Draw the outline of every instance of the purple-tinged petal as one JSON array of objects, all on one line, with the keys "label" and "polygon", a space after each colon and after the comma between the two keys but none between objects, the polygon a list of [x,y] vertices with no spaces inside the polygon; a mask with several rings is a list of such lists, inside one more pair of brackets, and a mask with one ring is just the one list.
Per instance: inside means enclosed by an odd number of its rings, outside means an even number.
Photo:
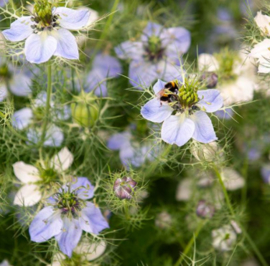
[{"label": "purple-tinged petal", "polygon": [[144,50],[142,42],[136,42],[126,41],[114,48],[116,55],[117,53],[118,58],[123,59],[141,60],[143,57]]},{"label": "purple-tinged petal", "polygon": [[134,167],[139,167],[144,163],[145,159],[141,152],[141,149],[139,148],[135,148],[130,144],[123,147],[121,148],[120,153],[119,155],[122,163],[126,168],[127,169],[129,169],[130,164],[131,165]]},{"label": "purple-tinged petal", "polygon": [[118,133],[113,135],[108,141],[107,145],[109,149],[114,150],[119,150],[124,146],[129,145],[130,137],[131,139],[131,134],[128,132],[121,132],[123,133]]},{"label": "purple-tinged petal", "polygon": [[72,33],[65,29],[61,29],[61,28],[56,32],[52,32],[53,37],[57,40],[57,48],[54,54],[56,56],[58,56],[69,59],[75,59],[73,60],[79,59],[78,45],[77,44],[76,39]]},{"label": "purple-tinged petal", "polygon": [[103,216],[99,208],[94,205],[93,203],[89,202],[87,202],[87,206],[82,210],[82,215],[80,219],[80,225],[83,230],[90,233],[94,234],[98,234],[103,230],[110,227],[109,226],[108,223]]},{"label": "purple-tinged petal", "polygon": [[156,94],[163,89],[164,89],[167,82],[163,82],[162,80],[158,79],[158,81],[154,84],[153,89],[155,93]]},{"label": "purple-tinged petal", "polygon": [[265,183],[270,184],[270,164],[266,165],[264,165],[261,170],[261,174]]},{"label": "purple-tinged petal", "polygon": [[47,32],[44,32],[40,34],[31,34],[27,39],[25,43],[25,52],[26,58],[29,62],[38,64],[46,62],[52,57],[56,50],[57,46],[57,40],[52,36],[47,34]]},{"label": "purple-tinged petal", "polygon": [[215,89],[212,89],[208,90],[202,90],[198,91],[198,96],[200,99],[199,103],[198,101],[198,106],[202,107],[206,112],[214,112],[220,109],[223,105],[223,99],[219,91]]},{"label": "purple-tinged petal", "polygon": [[43,208],[36,216],[30,225],[29,230],[31,241],[38,242],[38,243],[47,241],[48,240],[52,237],[57,235],[62,232],[61,231],[63,224],[62,220],[61,219],[60,214],[54,212],[54,210],[52,206],[51,206]]},{"label": "purple-tinged petal", "polygon": [[195,126],[194,122],[190,119],[186,118],[185,114],[181,114],[179,115],[174,115],[165,120],[162,126],[161,135],[162,140],[170,144],[175,144],[179,146],[182,146],[188,142],[194,134]]},{"label": "purple-tinged petal", "polygon": [[59,7],[54,10],[54,14],[56,14],[60,16],[59,23],[61,27],[66,29],[73,30],[79,30],[87,26],[90,17],[90,13],[89,10],[85,9],[75,10],[69,8],[63,7]]},{"label": "purple-tinged petal", "polygon": [[159,99],[155,98],[146,103],[142,108],[141,111],[141,115],[146,119],[152,122],[160,123],[167,119],[171,114],[172,114],[173,110],[170,106],[165,103],[162,103]]},{"label": "purple-tinged petal", "polygon": [[80,226],[79,220],[74,219],[70,220],[69,218],[64,218],[63,221],[63,225],[62,232],[55,237],[59,245],[60,250],[69,257],[71,257],[73,249],[77,246],[80,240],[82,233],[82,229]]},{"label": "purple-tinged petal", "polygon": [[23,16],[15,21],[11,24],[11,28],[2,32],[6,39],[13,42],[21,41],[25,39],[30,36],[33,32],[33,30],[31,27],[31,26],[33,23],[30,16]]},{"label": "purple-tinged petal", "polygon": [[73,183],[71,186],[71,191],[75,191],[79,198],[84,199],[84,200],[92,198],[94,195],[94,187],[89,180],[85,177],[79,177],[75,179],[76,183]]},{"label": "purple-tinged petal", "polygon": [[21,130],[25,128],[30,124],[33,117],[33,113],[31,109],[29,108],[24,108],[18,111],[14,112],[12,119],[12,125],[13,127],[19,129],[17,130]]},{"label": "purple-tinged petal", "polygon": [[200,142],[205,143],[209,143],[213,141],[217,140],[217,139],[211,120],[205,112],[199,111],[190,117],[193,121],[195,125],[195,129],[192,138]]},{"label": "purple-tinged petal", "polygon": [[233,110],[231,108],[227,108],[224,110],[220,110],[215,112],[215,116],[216,114],[219,118],[228,120],[232,118],[233,114]]},{"label": "purple-tinged petal", "polygon": [[152,35],[157,36],[161,36],[162,32],[164,28],[160,25],[155,23],[149,22],[148,23],[146,27],[143,31],[141,38],[142,42],[148,42],[149,37],[154,36]]},{"label": "purple-tinged petal", "polygon": [[114,57],[107,55],[103,54],[100,54],[96,56],[95,59],[93,63],[94,69],[99,69],[103,76],[103,78],[110,77],[115,77],[122,73],[122,68],[120,62]]},{"label": "purple-tinged petal", "polygon": [[181,67],[173,63],[168,62],[170,61],[161,60],[157,65],[156,72],[158,77],[162,77],[163,80],[171,81],[176,79],[180,81],[182,81],[182,75],[183,75]]}]

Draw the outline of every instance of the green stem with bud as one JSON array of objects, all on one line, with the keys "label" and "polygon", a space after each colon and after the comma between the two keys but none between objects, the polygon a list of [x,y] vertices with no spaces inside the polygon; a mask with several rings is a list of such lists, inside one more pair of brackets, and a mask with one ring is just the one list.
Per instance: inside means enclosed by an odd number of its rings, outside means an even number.
[{"label": "green stem with bud", "polygon": [[45,140],[46,133],[47,127],[49,120],[49,115],[51,103],[52,85],[52,70],[51,63],[49,60],[47,67],[47,95],[45,111],[45,120],[43,125],[41,139],[41,143],[39,144],[43,145]]},{"label": "green stem with bud", "polygon": [[178,266],[181,265],[181,264],[189,252],[191,248],[192,247],[194,242],[200,233],[202,229],[206,224],[209,221],[205,220],[201,220],[199,223],[193,236],[188,243],[186,247],[183,252],[180,256],[176,263],[175,262],[174,266]]},{"label": "green stem with bud", "polygon": [[[238,222],[238,224],[240,227],[245,237],[249,243],[249,244],[253,250],[256,255],[258,259],[261,263],[261,265],[266,266],[268,266],[268,264],[263,257],[261,253],[252,239],[249,235],[248,233],[242,225]],[[235,212],[233,208],[225,186],[221,176],[217,167],[215,166],[214,165],[213,169],[218,179],[223,191],[228,209],[229,209],[231,214],[234,219],[235,217]]]}]

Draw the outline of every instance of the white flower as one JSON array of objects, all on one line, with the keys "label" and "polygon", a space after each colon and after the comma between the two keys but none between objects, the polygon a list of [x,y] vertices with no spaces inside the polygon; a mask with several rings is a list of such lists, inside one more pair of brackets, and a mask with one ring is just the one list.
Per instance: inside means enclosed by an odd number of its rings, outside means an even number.
[{"label": "white flower", "polygon": [[[89,242],[85,237],[78,246],[74,249],[74,253],[75,253],[81,256],[81,262],[88,261],[92,261],[98,258],[103,255],[106,249],[106,242],[102,240],[98,243],[89,243]],[[52,263],[46,266],[63,266],[62,262],[64,261],[66,257],[61,253],[57,253],[53,258]]]},{"label": "white flower", "polygon": [[197,142],[194,142],[190,149],[191,154],[199,161],[212,161],[218,156],[216,155],[220,155],[220,152],[219,147],[216,141],[211,142],[206,144],[202,144]]},{"label": "white flower", "polygon": [[269,37],[270,33],[270,17],[266,15],[264,15],[259,11],[254,19],[258,27],[259,27],[263,34],[268,35]]},{"label": "white flower", "polygon": [[233,191],[241,188],[244,187],[245,183],[245,180],[238,172],[231,168],[224,168],[221,172],[221,176],[225,186],[227,190]]},{"label": "white flower", "polygon": [[[48,181],[43,178],[48,178],[51,176],[43,176],[40,170],[33,166],[25,163],[21,161],[13,164],[14,173],[17,178],[24,184],[19,190],[15,196],[14,201],[14,205],[25,206],[33,206],[41,200],[42,196],[41,186]],[[73,161],[73,156],[67,148],[65,147],[57,154],[53,157],[49,163],[49,168],[58,173],[61,173],[67,170],[71,165]],[[42,169],[46,171],[47,169]]]},{"label": "white flower", "polygon": [[74,10],[64,7],[53,8],[52,4],[48,1],[39,1],[34,6],[34,16],[24,16],[19,18],[11,24],[11,28],[7,30],[3,31],[3,33],[6,39],[13,42],[17,42],[24,41],[26,38],[24,51],[27,59],[30,62],[39,64],[48,61],[53,55],[69,59],[79,59],[79,55],[78,48],[75,37],[71,34],[69,30],[79,30],[87,26],[91,12],[85,9],[81,10]]},{"label": "white flower", "polygon": [[226,225],[218,229],[212,231],[212,244],[214,248],[220,251],[227,251],[231,250],[235,243],[237,239],[237,235],[236,233],[230,225]]}]

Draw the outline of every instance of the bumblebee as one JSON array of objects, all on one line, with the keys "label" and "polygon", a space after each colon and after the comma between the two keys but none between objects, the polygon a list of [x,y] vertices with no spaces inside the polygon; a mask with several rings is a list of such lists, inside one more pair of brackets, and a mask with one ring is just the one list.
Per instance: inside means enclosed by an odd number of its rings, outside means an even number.
[{"label": "bumblebee", "polygon": [[177,101],[178,97],[178,93],[179,89],[177,82],[178,81],[173,81],[166,83],[163,89],[157,94],[161,102],[168,102],[168,103],[172,102]]}]

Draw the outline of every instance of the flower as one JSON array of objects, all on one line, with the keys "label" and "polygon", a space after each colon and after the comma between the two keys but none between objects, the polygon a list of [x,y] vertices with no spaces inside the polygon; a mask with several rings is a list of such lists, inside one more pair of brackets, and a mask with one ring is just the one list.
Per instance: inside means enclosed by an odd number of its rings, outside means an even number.
[{"label": "flower", "polygon": [[195,85],[186,80],[180,87],[180,81],[176,92],[164,92],[171,95],[169,101],[162,101],[160,96],[164,91],[166,83],[158,79],[158,82],[154,85],[153,89],[156,95],[156,97],[145,104],[141,110],[141,115],[146,119],[152,122],[160,123],[163,122],[161,133],[161,137],[166,143],[182,146],[192,138],[203,143],[209,143],[217,139],[212,123],[210,119],[205,112],[215,112],[223,105],[223,101],[218,90],[210,89],[212,90],[198,90],[195,83]]},{"label": "flower", "polygon": [[255,16],[254,20],[261,31],[262,34],[265,35],[270,36],[270,17],[266,15],[263,15],[261,11],[258,11],[256,16]]},{"label": "flower", "polygon": [[120,59],[130,59],[131,61],[129,67],[129,74],[130,82],[133,86],[138,87],[142,85],[146,87],[150,86],[152,82],[159,78],[163,78],[166,80],[172,80],[181,77],[181,72],[179,66],[179,58],[185,53],[186,53],[190,45],[191,40],[190,33],[185,28],[179,27],[165,29],[160,25],[155,23],[149,22],[144,30],[140,41],[128,41],[124,42],[115,48],[116,53]]},{"label": "flower", "polygon": [[39,243],[44,242],[55,236],[61,251],[69,257],[72,257],[72,252],[79,242],[83,231],[96,235],[109,226],[107,222],[104,218],[99,208],[87,200],[94,196],[94,188],[87,178],[83,177],[80,177],[75,180],[65,185],[55,194],[47,200],[47,204],[34,218],[30,225],[29,230],[31,241]]},{"label": "flower", "polygon": [[261,174],[263,178],[263,181],[268,184],[270,184],[270,164],[265,164],[261,169]]},{"label": "flower", "polygon": [[145,144],[138,143],[137,141],[133,141],[131,133],[128,131],[123,131],[125,132],[115,134],[108,140],[107,145],[109,149],[114,150],[120,150],[120,159],[122,163],[128,170],[130,166],[139,167],[147,160],[152,161],[156,158],[161,151],[159,146],[155,146],[155,143],[149,142]]},{"label": "flower", "polygon": [[216,141],[212,142],[205,144],[196,145],[196,143],[192,147],[191,145],[190,151],[193,156],[199,161],[206,161],[210,162],[215,160],[217,157],[218,156],[222,156],[222,152]]},{"label": "flower", "polygon": [[13,164],[13,168],[15,176],[24,184],[19,190],[15,196],[14,201],[14,205],[25,206],[32,206],[39,202],[43,196],[44,190],[44,185],[48,184],[55,179],[58,174],[61,174],[69,168],[73,162],[73,156],[67,148],[65,147],[57,154],[50,160],[48,167],[44,167],[39,169],[33,166],[20,161]]},{"label": "flower", "polygon": [[238,172],[231,168],[223,168],[221,172],[221,177],[227,190],[232,191],[239,189],[245,186],[245,180]]},{"label": "flower", "polygon": [[19,18],[11,24],[11,28],[3,31],[3,33],[6,39],[13,42],[18,42],[26,40],[24,49],[26,58],[29,62],[39,64],[48,61],[53,55],[69,59],[79,59],[79,55],[78,48],[75,37],[71,34],[69,30],[79,30],[85,27],[89,20],[90,15],[89,11],[85,9],[81,10],[74,10],[64,7],[54,7],[54,4],[46,0],[36,1],[33,9],[34,11],[32,16],[23,16]]},{"label": "flower", "polygon": [[[86,261],[92,261],[102,256],[106,249],[106,242],[102,240],[100,242],[96,243],[90,243],[88,242],[90,241],[85,238],[77,245],[79,246],[75,247],[74,252],[77,256],[74,258],[76,261],[76,263],[78,259],[78,264],[82,263]],[[62,253],[58,253],[53,256],[52,263],[46,266],[62,266],[65,261],[66,257]]]},{"label": "flower", "polygon": [[[11,265],[10,265],[8,261],[6,260],[4,260],[0,265],[1,266],[13,266]],[[0,1],[0,3],[1,3],[1,2]]]},{"label": "flower", "polygon": [[8,0],[0,0],[0,6],[2,7],[7,4]]},{"label": "flower", "polygon": [[196,213],[199,217],[204,218],[212,218],[214,214],[215,210],[215,207],[211,204],[207,202],[204,200],[200,200],[198,203],[196,211]]},{"label": "flower", "polygon": [[111,56],[104,54],[100,54],[95,57],[92,70],[87,74],[86,83],[86,92],[87,92],[95,90],[94,91],[97,96],[107,96],[107,83],[106,78],[111,78],[119,76],[122,72],[122,68],[118,60],[115,58]]},{"label": "flower", "polygon": [[224,225],[224,226],[218,229],[212,231],[212,244],[215,249],[225,252],[231,250],[235,243],[237,239],[237,235],[235,231],[233,229],[231,225]]},{"label": "flower", "polygon": [[132,197],[133,192],[137,184],[134,180],[129,177],[122,177],[124,178],[119,178],[115,180],[114,187],[114,191],[116,196],[121,199],[131,199]]},{"label": "flower", "polygon": [[162,211],[162,212],[158,214],[155,220],[155,224],[158,228],[163,229],[167,229],[171,227],[172,223],[172,216],[166,211]]}]

